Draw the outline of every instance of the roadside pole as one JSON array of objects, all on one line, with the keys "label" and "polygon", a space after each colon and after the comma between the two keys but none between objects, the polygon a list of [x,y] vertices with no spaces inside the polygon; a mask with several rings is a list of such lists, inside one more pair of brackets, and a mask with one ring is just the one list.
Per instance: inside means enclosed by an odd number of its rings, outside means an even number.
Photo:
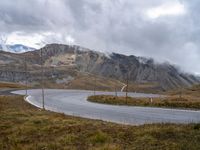
[{"label": "roadside pole", "polygon": [[25,78],[26,90],[25,94],[27,97],[28,93],[28,82],[27,79],[28,81],[27,77],[28,79],[27,74],[27,69],[28,71],[27,66],[27,52],[25,52]]},{"label": "roadside pole", "polygon": [[[117,83],[115,81],[114,84],[115,88],[114,86],[115,90],[115,97],[119,96],[117,94]],[[117,71],[117,70],[116,66],[115,69],[115,75]],[[113,74],[113,79],[115,79],[114,76]]]},{"label": "roadside pole", "polygon": [[182,86],[180,88],[179,97],[181,100],[182,96]]},{"label": "roadside pole", "polygon": [[[119,96],[117,95],[117,86],[115,85],[115,97]],[[116,83],[115,83],[116,84]]]},{"label": "roadside pole", "polygon": [[44,101],[45,97],[44,96],[44,70],[43,57],[43,48],[41,48],[41,75],[42,73],[41,79],[42,93],[42,109],[45,110]]},{"label": "roadside pole", "polygon": [[94,75],[94,95],[96,95],[96,75]]},{"label": "roadside pole", "polygon": [[126,86],[127,84],[126,89],[126,105],[127,103],[128,94],[128,90],[129,84],[128,86],[129,82],[129,77],[127,72]]}]

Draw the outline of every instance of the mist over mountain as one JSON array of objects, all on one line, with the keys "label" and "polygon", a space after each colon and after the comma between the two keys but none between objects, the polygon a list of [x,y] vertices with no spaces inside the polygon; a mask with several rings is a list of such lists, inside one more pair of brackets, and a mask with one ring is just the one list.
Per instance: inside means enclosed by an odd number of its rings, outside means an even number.
[{"label": "mist over mountain", "polygon": [[76,79],[78,73],[87,73],[121,81],[121,82],[126,83],[127,77],[130,82],[137,83],[151,83],[155,84],[157,88],[161,90],[165,90],[182,87],[183,86],[190,86],[194,84],[200,83],[199,77],[193,76],[195,75],[187,74],[182,72],[174,66],[168,63],[155,63],[153,59],[150,59],[142,57],[132,56],[134,55],[128,56],[121,54],[113,53],[109,55],[78,46],[73,46],[58,44],[49,44],[42,48],[42,49],[28,52],[19,54],[9,53],[1,51],[0,54],[0,62],[1,68],[0,75],[0,79],[6,81],[23,82],[25,81],[24,64],[24,59],[26,55],[29,69],[28,77],[31,82],[39,82],[40,76],[40,69],[41,62],[40,58],[42,50],[43,54],[43,63],[45,67],[45,74],[46,80],[51,80],[55,83],[57,79]]}]

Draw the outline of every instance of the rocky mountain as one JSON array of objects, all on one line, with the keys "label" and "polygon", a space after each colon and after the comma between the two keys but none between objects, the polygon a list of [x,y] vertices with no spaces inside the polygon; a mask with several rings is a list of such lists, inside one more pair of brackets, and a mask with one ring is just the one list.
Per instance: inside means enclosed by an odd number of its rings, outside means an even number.
[{"label": "rocky mountain", "polygon": [[[186,86],[190,86],[194,84],[200,83],[199,78],[193,75],[187,74],[180,72],[177,68],[172,65],[168,63],[163,63],[161,64],[155,63],[153,59],[149,59],[141,57],[137,57],[132,55],[130,56],[114,53],[107,55],[103,53],[91,50],[77,46],[73,46],[57,44],[50,44],[39,50],[32,51],[20,54],[11,53],[0,51],[0,63],[1,67],[0,72],[0,80],[3,81],[24,82],[26,78],[25,72],[24,71],[26,67],[25,64],[25,60],[27,60],[27,67],[29,72],[27,76],[29,82],[33,83],[38,84],[41,77],[41,68],[40,63],[44,64],[45,70],[45,77],[48,82],[58,82],[60,83],[65,82],[69,83],[82,73],[86,73],[103,77],[105,78],[118,80],[125,84],[127,78],[130,83],[135,83],[139,84],[150,83],[154,84],[158,89],[164,90]],[[42,52],[43,59],[40,58]]]},{"label": "rocky mountain", "polygon": [[30,47],[20,44],[16,44],[12,45],[3,45],[5,46],[1,45],[0,46],[0,50],[2,50],[15,53],[23,53],[24,52],[36,50],[35,48]]}]

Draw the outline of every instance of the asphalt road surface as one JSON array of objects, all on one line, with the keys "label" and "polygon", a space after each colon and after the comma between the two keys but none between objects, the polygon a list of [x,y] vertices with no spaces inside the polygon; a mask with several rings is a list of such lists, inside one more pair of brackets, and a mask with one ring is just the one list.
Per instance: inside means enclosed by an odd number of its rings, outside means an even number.
[{"label": "asphalt road surface", "polygon": [[[93,119],[98,119],[106,121],[127,124],[131,124],[138,125],[148,123],[200,123],[200,111],[191,110],[171,109],[159,108],[145,107],[123,106],[117,106],[88,102],[86,98],[94,93],[92,91],[76,90],[63,90],[49,89],[45,89],[45,109],[57,112],[61,112],[70,115],[76,116]],[[42,108],[42,101],[41,90],[37,89],[35,90],[28,90],[28,96],[26,100],[33,105]],[[129,93],[129,96],[138,97],[158,97],[159,95],[148,94],[136,93]],[[109,92],[96,92],[97,95],[102,94],[109,95],[115,93]],[[12,93],[24,95],[26,91],[16,91]],[[119,91],[118,95],[125,95],[125,93]]]}]

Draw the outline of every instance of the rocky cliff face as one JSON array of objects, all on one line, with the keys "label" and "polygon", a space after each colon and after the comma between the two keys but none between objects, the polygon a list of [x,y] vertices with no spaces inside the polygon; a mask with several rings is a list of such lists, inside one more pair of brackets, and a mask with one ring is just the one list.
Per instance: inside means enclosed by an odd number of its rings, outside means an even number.
[{"label": "rocky cliff face", "polygon": [[90,72],[104,76],[115,78],[122,80],[126,80],[127,76],[128,77],[130,81],[138,82],[140,83],[147,82],[158,83],[163,89],[176,88],[182,86],[189,86],[193,84],[199,83],[199,79],[192,75],[186,74],[180,72],[173,66],[169,64],[165,63],[161,64],[157,64],[151,59],[144,61],[141,62],[141,58],[133,56],[128,56],[117,54],[113,54],[108,57],[102,54],[95,53],[90,51],[91,52],[86,52],[79,57],[77,58],[76,63],[79,67],[82,70]]},{"label": "rocky cliff face", "polygon": [[[175,88],[182,86],[189,86],[200,82],[198,77],[191,75],[182,73],[172,65],[167,63],[159,64],[156,63],[151,59],[133,56],[127,56],[115,53],[108,55],[77,46],[72,46],[56,44],[50,44],[45,47],[40,50],[38,50],[21,54],[15,54],[3,52],[0,53],[0,65],[3,66],[0,70],[0,80],[13,81],[20,81],[24,80],[24,59],[26,55],[29,68],[28,67],[32,75],[32,79],[33,81],[38,79],[40,75],[39,71],[41,62],[40,55],[41,57],[41,50],[42,50],[43,59],[42,63],[44,64],[46,72],[45,76],[49,79],[53,77],[56,78],[60,78],[66,76],[66,74],[70,74],[70,76],[75,76],[77,72],[87,72],[93,74],[99,75],[104,77],[113,78],[123,81],[125,81],[128,77],[129,81],[140,83],[149,82],[158,84],[160,88],[166,90],[166,89]],[[10,67],[9,71],[13,72],[11,73],[5,70]],[[32,74],[35,73],[35,75]]]}]

